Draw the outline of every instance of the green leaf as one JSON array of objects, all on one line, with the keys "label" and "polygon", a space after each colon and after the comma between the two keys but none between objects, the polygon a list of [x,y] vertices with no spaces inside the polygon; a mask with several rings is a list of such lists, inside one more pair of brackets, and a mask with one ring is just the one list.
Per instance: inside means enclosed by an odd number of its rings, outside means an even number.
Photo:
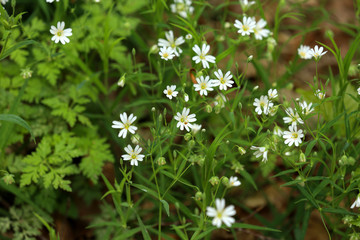
[{"label": "green leaf", "polygon": [[313,148],[317,142],[317,139],[315,139],[311,141],[307,146],[305,152],[305,156],[309,156],[310,153]]},{"label": "green leaf", "polygon": [[281,232],[280,230],[266,227],[259,226],[250,224],[240,223],[235,223],[230,227],[232,228],[236,228],[249,229],[265,231],[280,232]]},{"label": "green leaf", "polygon": [[27,122],[20,117],[16,115],[12,114],[0,114],[0,121],[6,121],[14,123],[19,125],[24,128],[28,130],[31,135],[32,138],[35,142],[35,139],[31,128]]},{"label": "green leaf", "polygon": [[144,240],[151,240],[151,238],[141,219],[138,214],[136,214],[138,222],[139,223],[142,234]]},{"label": "green leaf", "polygon": [[169,209],[169,205],[165,200],[161,199],[163,200],[160,200],[164,207],[165,211],[169,217],[170,215]]},{"label": "green leaf", "polygon": [[240,172],[240,176],[241,175],[253,186],[256,191],[258,190],[255,182],[250,174],[246,171],[245,170],[241,170]]},{"label": "green leaf", "polygon": [[4,59],[8,56],[13,52],[18,49],[26,46],[32,44],[39,44],[36,41],[32,40],[24,40],[26,41],[22,41],[17,43],[13,46],[3,52],[1,56],[0,54],[0,61]]}]

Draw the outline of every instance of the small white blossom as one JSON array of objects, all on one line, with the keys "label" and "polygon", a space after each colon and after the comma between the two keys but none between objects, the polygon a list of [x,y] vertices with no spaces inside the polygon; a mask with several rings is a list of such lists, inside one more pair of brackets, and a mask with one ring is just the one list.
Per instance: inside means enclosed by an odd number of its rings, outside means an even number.
[{"label": "small white blossom", "polygon": [[217,78],[217,79],[213,81],[214,85],[215,86],[219,86],[220,90],[227,90],[227,87],[231,88],[234,81],[231,80],[232,78],[231,72],[229,70],[224,76],[221,70],[219,68],[219,70],[214,72],[214,73]]},{"label": "small white blossom", "polygon": [[192,2],[191,0],[174,0],[174,4],[170,4],[171,11],[174,13],[177,13],[184,18],[187,18],[188,14],[192,14],[194,10],[194,7],[191,6]]},{"label": "small white blossom", "polygon": [[0,0],[1,4],[5,5],[8,1],[9,0]]},{"label": "small white blossom", "polygon": [[360,206],[360,194],[359,194],[354,202],[351,206],[350,208],[353,209],[355,207],[359,208]]},{"label": "small white blossom", "polygon": [[213,91],[213,88],[214,84],[212,79],[211,81],[209,76],[206,76],[204,79],[204,76],[200,76],[200,78],[196,78],[197,84],[194,84],[195,90],[196,91],[200,91],[200,95],[203,96],[203,95],[207,96],[207,91]]},{"label": "small white blossom", "polygon": [[120,115],[121,122],[117,121],[113,121],[112,124],[112,128],[118,129],[122,129],[121,130],[118,135],[118,137],[121,137],[126,138],[127,134],[128,131],[133,134],[135,134],[135,132],[137,129],[137,127],[132,125],[137,118],[137,117],[132,114],[128,117],[126,112],[125,112],[121,114]]},{"label": "small white blossom", "polygon": [[165,33],[166,40],[161,38],[158,41],[158,45],[161,47],[169,47],[173,49],[175,56],[179,56],[182,52],[182,51],[179,46],[185,42],[184,38],[181,35],[179,38],[175,39],[174,36],[173,31],[170,31]]},{"label": "small white blossom", "polygon": [[360,86],[357,90],[358,94],[359,96],[360,94]]},{"label": "small white blossom", "polygon": [[320,49],[317,45],[312,49],[310,49],[310,54],[317,62],[321,57],[321,56],[325,55],[327,52],[328,51],[323,52],[323,47],[320,47]]},{"label": "small white blossom", "polygon": [[248,9],[251,5],[255,4],[255,1],[250,1],[250,2],[247,0],[239,0],[240,2],[240,4],[244,12],[248,10]]},{"label": "small white blossom", "polygon": [[70,28],[64,29],[65,26],[65,22],[57,22],[57,27],[53,26],[52,25],[50,31],[54,36],[50,39],[56,43],[60,42],[59,41],[63,44],[69,43],[70,41],[68,37],[71,36],[72,36],[72,29]]},{"label": "small white blossom", "polygon": [[279,126],[275,126],[273,132],[274,134],[280,137],[282,137],[283,133],[283,132]]},{"label": "small white blossom", "polygon": [[298,51],[298,56],[299,54],[300,58],[305,59],[311,59],[312,57],[311,53],[310,52],[310,47],[305,45],[300,45],[300,46],[297,51]]},{"label": "small white blossom", "polygon": [[[255,39],[260,40],[269,36],[270,34],[270,30],[263,28],[265,27],[267,23],[264,19],[260,19],[257,23],[256,21],[256,25],[253,30],[254,31]],[[255,21],[254,18],[253,20]]]},{"label": "small white blossom", "polygon": [[254,150],[256,151],[252,154],[257,158],[258,158],[262,156],[263,157],[262,162],[267,162],[268,158],[268,149],[267,151],[266,147],[261,147],[251,146],[250,150]]},{"label": "small white blossom", "polygon": [[197,55],[198,56],[195,56],[191,59],[197,64],[200,62],[202,62],[203,68],[210,68],[210,67],[208,62],[213,63],[215,63],[215,57],[211,55],[207,55],[210,49],[210,45],[208,45],[204,43],[201,49],[200,48],[198,45],[196,45],[192,48],[193,50]]},{"label": "small white blossom", "polygon": [[165,90],[163,92],[166,96],[167,97],[170,99],[172,99],[174,97],[175,99],[176,95],[177,97],[178,91],[175,91],[176,87],[176,85],[170,85],[172,86],[167,86]]},{"label": "small white blossom", "polygon": [[303,120],[302,120],[297,112],[293,112],[295,111],[291,108],[287,108],[285,111],[288,116],[283,118],[285,124],[286,123],[291,123],[292,126],[296,126],[298,124],[296,123],[304,124]]},{"label": "small white blossom", "polygon": [[319,89],[317,90],[316,91],[315,95],[318,99],[323,100],[324,99],[326,94],[324,93],[326,92],[324,92]]},{"label": "small white blossom", "polygon": [[[46,2],[50,3],[54,2],[54,0],[46,0]],[[56,2],[59,2],[59,0],[56,0]],[[7,1],[8,0],[6,0],[6,1]]]},{"label": "small white blossom", "polygon": [[241,185],[241,183],[236,176],[231,176],[229,179],[229,187],[236,187]]},{"label": "small white blossom", "polygon": [[185,37],[186,39],[191,40],[193,38],[191,34],[187,34]]},{"label": "small white blossom", "polygon": [[180,130],[184,130],[184,127],[189,133],[190,129],[194,126],[191,123],[196,121],[196,115],[194,114],[190,114],[189,116],[190,110],[190,109],[184,107],[182,113],[178,112],[177,111],[177,115],[173,118],[178,121],[177,126]]},{"label": "small white blossom", "polygon": [[160,50],[159,54],[161,57],[163,59],[167,61],[173,59],[174,56],[175,58],[174,50],[170,47],[162,47]]},{"label": "small white blossom", "polygon": [[305,100],[302,104],[301,101],[299,104],[302,109],[302,113],[306,115],[310,114],[314,109],[312,107],[312,103],[307,104]]},{"label": "small white blossom", "polygon": [[124,148],[127,154],[122,155],[123,160],[126,161],[131,160],[130,165],[133,165],[138,166],[138,161],[143,161],[143,158],[146,156],[141,154],[142,148],[137,145],[136,146],[134,150],[131,146],[132,145],[128,145],[128,146]]},{"label": "small white blossom", "polygon": [[254,32],[254,28],[256,27],[256,23],[253,18],[244,16],[243,18],[243,22],[238,21],[236,18],[234,26],[239,29],[238,31],[242,36],[249,35]]},{"label": "small white blossom", "polygon": [[225,200],[223,199],[216,199],[215,202],[216,208],[211,207],[207,207],[207,210],[206,215],[210,217],[213,217],[212,224],[217,227],[220,228],[223,222],[227,227],[231,227],[231,226],[235,221],[235,220],[232,216],[236,215],[235,206],[231,205],[225,208]]},{"label": "small white blossom", "polygon": [[188,94],[185,93],[184,98],[185,102],[188,102],[189,101],[189,97]]},{"label": "small white blossom", "polygon": [[268,100],[268,97],[263,95],[264,96],[260,96],[260,99],[256,98],[255,99],[253,104],[256,108],[255,107],[255,112],[259,115],[261,115],[263,113],[266,115],[268,115],[269,111],[269,109],[273,107],[273,103],[272,102]]},{"label": "small white blossom", "polygon": [[192,129],[191,129],[194,134],[195,134],[199,131],[201,130],[202,125],[200,124],[192,124]]},{"label": "small white blossom", "polygon": [[269,89],[268,92],[268,96],[270,100],[273,99],[277,98],[278,97],[278,93],[276,89]]},{"label": "small white blossom", "polygon": [[295,146],[300,146],[298,145],[302,142],[301,138],[304,137],[303,130],[299,129],[298,131],[296,125],[292,125],[290,126],[289,127],[289,131],[284,131],[283,136],[284,140],[285,139],[284,143],[291,147],[294,143]]}]

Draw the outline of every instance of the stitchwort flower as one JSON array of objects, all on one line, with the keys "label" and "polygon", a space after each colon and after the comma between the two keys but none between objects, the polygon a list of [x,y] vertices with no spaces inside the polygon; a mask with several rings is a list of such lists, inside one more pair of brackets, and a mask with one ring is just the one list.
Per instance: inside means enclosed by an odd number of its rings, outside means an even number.
[{"label": "stitchwort flower", "polygon": [[359,96],[360,94],[360,86],[357,90],[358,94]]},{"label": "stitchwort flower", "polygon": [[305,45],[300,45],[300,46],[297,51],[298,51],[298,56],[299,54],[300,58],[305,59],[311,59],[312,57],[311,53],[310,52],[310,47]]},{"label": "stitchwort flower", "polygon": [[350,208],[353,209],[355,207],[359,208],[360,206],[360,194],[359,194],[354,202],[351,206]]},{"label": "stitchwort flower", "polygon": [[276,89],[269,89],[268,92],[268,96],[270,100],[273,99],[277,98],[278,97],[278,93]]},{"label": "stitchwort flower", "polygon": [[228,186],[231,187],[236,187],[241,185],[241,183],[236,176],[231,176],[229,179],[229,181]]},{"label": "stitchwort flower", "polygon": [[215,63],[215,57],[211,55],[208,55],[208,53],[210,49],[210,45],[208,45],[204,43],[201,49],[200,48],[198,45],[196,45],[192,48],[193,50],[197,55],[198,56],[195,56],[191,59],[197,64],[200,62],[202,62],[203,68],[210,68],[210,67],[208,62],[213,63]]},{"label": "stitchwort flower", "polygon": [[[54,2],[54,0],[46,0],[46,2],[50,3]],[[56,2],[59,2],[59,0],[56,0]]]},{"label": "stitchwort flower", "polygon": [[321,56],[325,55],[327,52],[328,51],[323,52],[323,47],[321,47],[319,48],[316,44],[315,46],[312,50],[311,48],[309,53],[316,61],[320,60]]},{"label": "stitchwort flower", "polygon": [[220,228],[223,222],[227,227],[231,227],[231,226],[235,221],[235,220],[232,216],[236,215],[235,206],[231,205],[225,208],[225,200],[223,199],[216,199],[215,202],[216,208],[211,207],[207,207],[207,210],[206,215],[210,217],[213,217],[212,224],[217,227]]},{"label": "stitchwort flower", "polygon": [[295,146],[300,146],[298,145],[302,142],[301,138],[304,137],[303,130],[299,129],[298,131],[296,125],[292,125],[290,126],[289,127],[289,131],[284,131],[283,136],[284,140],[285,139],[284,143],[291,147],[294,143]]},{"label": "stitchwort flower", "polygon": [[242,22],[236,19],[235,22],[234,26],[239,29],[238,31],[242,36],[249,35],[252,33],[254,33],[254,28],[256,27],[256,23],[253,18],[244,16]]},{"label": "stitchwort flower", "polygon": [[195,90],[196,91],[200,91],[200,95],[203,96],[203,95],[207,96],[207,91],[211,91],[215,90],[212,88],[214,85],[214,83],[212,79],[211,81],[209,76],[206,76],[204,79],[204,76],[200,76],[200,78],[196,78],[197,84],[194,84]]},{"label": "stitchwort flower", "polygon": [[321,89],[317,89],[315,93],[315,95],[318,99],[323,100],[325,98],[326,94],[325,92],[320,90]]},{"label": "stitchwort flower", "polygon": [[50,39],[56,43],[60,42],[59,41],[63,44],[69,43],[70,41],[68,37],[71,36],[72,36],[72,29],[70,28],[64,29],[65,26],[65,22],[57,22],[57,27],[53,26],[52,25],[50,31],[54,36]]},{"label": "stitchwort flower", "polygon": [[227,87],[231,88],[234,81],[231,80],[232,78],[231,72],[229,70],[224,76],[222,71],[219,68],[219,70],[214,72],[214,73],[217,78],[216,80],[213,80],[214,86],[219,86],[219,89],[222,90],[227,90]]},{"label": "stitchwort flower", "polygon": [[255,107],[255,112],[259,115],[261,115],[263,113],[266,115],[268,115],[269,111],[270,108],[273,107],[273,103],[272,102],[268,100],[268,97],[263,95],[264,96],[260,96],[260,99],[256,98],[255,99],[253,104],[256,108]]},{"label": "stitchwort flower", "polygon": [[310,114],[314,109],[312,107],[312,103],[307,104],[305,100],[304,102],[301,103],[301,101],[299,104],[302,109],[302,113],[306,115]]},{"label": "stitchwort flower", "polygon": [[159,48],[160,47],[169,47],[173,49],[175,56],[179,56],[182,52],[181,48],[179,46],[185,42],[184,38],[181,35],[180,37],[175,39],[174,36],[173,31],[170,31],[165,33],[166,40],[161,38],[158,41]]},{"label": "stitchwort flower", "polygon": [[138,166],[138,161],[143,161],[143,158],[146,156],[141,154],[142,148],[137,145],[136,146],[134,150],[131,146],[132,145],[128,145],[128,146],[124,148],[127,154],[122,155],[123,160],[126,161],[131,160],[130,165],[133,165]]},{"label": "stitchwort flower", "polygon": [[[253,30],[254,32],[255,39],[260,40],[264,39],[262,38],[267,38],[270,34],[270,30],[263,28],[265,27],[267,23],[264,19],[260,19],[257,23],[256,21],[256,25]],[[254,21],[256,20],[254,19],[253,19]]]},{"label": "stitchwort flower", "polygon": [[188,14],[192,14],[194,10],[194,7],[191,6],[192,2],[191,0],[174,0],[174,4],[170,4],[171,11],[174,13],[178,13],[181,17],[186,18],[187,18]]},{"label": "stitchwort flower", "polygon": [[170,99],[172,99],[174,97],[175,99],[176,95],[177,97],[178,91],[175,91],[176,87],[176,85],[170,85],[172,86],[167,86],[165,90],[163,92],[166,96],[167,97]]},{"label": "stitchwort flower", "polygon": [[295,111],[291,108],[287,108],[285,111],[288,116],[289,117],[283,117],[284,123],[286,123],[290,124],[290,122],[292,126],[296,126],[298,124],[296,123],[304,124],[303,120],[302,120],[297,112],[293,112]]},{"label": "stitchwort flower", "polygon": [[196,121],[196,115],[194,114],[190,114],[190,109],[184,107],[182,113],[178,112],[177,111],[177,115],[173,118],[178,121],[177,126],[180,130],[184,130],[184,128],[189,132],[192,127],[193,129],[193,125],[191,123]]},{"label": "stitchwort flower", "polygon": [[173,59],[174,56],[175,58],[174,50],[170,47],[162,47],[160,50],[159,54],[163,60],[164,59],[166,61]]},{"label": "stitchwort flower", "polygon": [[0,0],[1,4],[5,5],[8,1],[9,0]]},{"label": "stitchwort flower", "polygon": [[117,121],[113,121],[112,124],[112,128],[118,129],[122,129],[121,130],[118,135],[118,137],[121,137],[126,138],[127,134],[128,131],[133,134],[135,134],[135,132],[137,129],[137,127],[132,125],[133,123],[137,118],[137,117],[132,114],[128,117],[126,112],[122,113],[120,115],[121,122]]},{"label": "stitchwort flower", "polygon": [[255,150],[256,151],[252,154],[257,158],[259,158],[260,156],[264,157],[262,159],[262,162],[267,162],[268,158],[268,151],[266,147],[261,147],[251,146],[250,148],[251,150]]}]

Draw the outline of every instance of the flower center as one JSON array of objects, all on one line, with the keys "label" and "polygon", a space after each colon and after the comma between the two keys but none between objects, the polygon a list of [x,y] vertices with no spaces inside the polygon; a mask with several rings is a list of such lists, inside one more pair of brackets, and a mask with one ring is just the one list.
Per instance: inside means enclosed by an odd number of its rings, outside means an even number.
[{"label": "flower center", "polygon": [[216,215],[217,218],[222,219],[223,212],[222,211],[218,211]]},{"label": "flower center", "polygon": [[185,9],[185,4],[183,3],[178,3],[176,6],[178,11],[181,12],[179,11],[184,11]]},{"label": "flower center", "polygon": [[165,52],[164,54],[163,52],[163,57],[166,58],[170,55],[169,54]]},{"label": "flower center", "polygon": [[265,107],[266,105],[267,104],[263,101],[260,102],[260,107]]},{"label": "flower center", "polygon": [[171,45],[171,49],[172,47],[173,49],[176,47],[175,43],[172,43]]},{"label": "flower center", "polygon": [[127,131],[129,129],[130,125],[128,122],[124,124],[124,127]]},{"label": "flower center", "polygon": [[63,31],[62,30],[58,30],[56,34],[57,36],[61,37],[63,35]]},{"label": "flower center", "polygon": [[220,79],[221,84],[225,84],[226,82],[222,76]]},{"label": "flower center", "polygon": [[305,57],[306,53],[305,55],[305,52],[300,52],[300,56]]},{"label": "flower center", "polygon": [[136,159],[136,154],[132,154],[131,157],[131,159]]},{"label": "flower center", "polygon": [[292,133],[292,138],[294,139],[298,138],[298,133]]},{"label": "flower center", "polygon": [[202,54],[198,57],[200,57],[200,59],[204,60],[205,58],[206,57]]},{"label": "flower center", "polygon": [[168,90],[167,93],[168,95],[172,95],[172,90]]},{"label": "flower center", "polygon": [[203,90],[207,88],[206,82],[205,84],[204,82],[200,84],[201,89],[203,89]]},{"label": "flower center", "polygon": [[180,120],[180,122],[184,123],[185,121],[185,117],[181,117]]},{"label": "flower center", "polygon": [[243,31],[245,31],[245,32],[249,30],[249,26],[247,25],[243,25]]}]

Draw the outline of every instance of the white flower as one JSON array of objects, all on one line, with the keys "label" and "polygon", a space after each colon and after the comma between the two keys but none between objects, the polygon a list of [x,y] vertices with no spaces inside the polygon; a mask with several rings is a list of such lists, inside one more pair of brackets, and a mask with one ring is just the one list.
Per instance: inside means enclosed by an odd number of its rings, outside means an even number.
[{"label": "white flower", "polygon": [[262,162],[267,162],[268,158],[267,156],[268,154],[268,149],[267,151],[266,147],[261,147],[251,146],[250,150],[257,150],[252,154],[257,158],[259,158],[261,156],[263,157]]},{"label": "white flower", "polygon": [[[254,31],[255,39],[260,40],[269,36],[270,32],[270,30],[263,28],[265,27],[267,23],[264,19],[260,19],[256,24],[256,25],[253,30]],[[253,20],[255,21],[254,18]]]},{"label": "white flower", "polygon": [[197,65],[201,60],[203,67],[204,68],[210,68],[208,62],[213,63],[215,63],[215,57],[211,55],[207,55],[210,49],[210,45],[208,45],[204,43],[202,46],[202,50],[198,45],[196,45],[192,48],[193,50],[197,55],[198,56],[194,56],[192,59]]},{"label": "white flower", "polygon": [[169,99],[173,99],[172,98],[177,96],[178,92],[179,91],[175,91],[176,87],[176,85],[170,85],[172,86],[167,86],[165,90],[163,92]]},{"label": "white flower", "polygon": [[321,57],[322,56],[327,53],[327,51],[323,52],[323,47],[320,47],[320,49],[317,45],[312,49],[310,49],[310,52],[309,52],[311,56],[315,58],[316,61],[318,61]]},{"label": "white flower", "polygon": [[242,6],[243,11],[247,11],[247,10],[251,5],[255,4],[255,1],[250,1],[250,2],[247,0],[240,0],[241,8]]},{"label": "white flower", "polygon": [[256,106],[255,111],[257,114],[261,115],[263,112],[266,115],[268,115],[269,111],[270,108],[273,107],[273,103],[272,102],[268,100],[268,97],[263,95],[264,96],[260,96],[260,99],[256,98],[254,101],[253,105]]},{"label": "white flower", "polygon": [[324,92],[319,89],[315,91],[317,92],[315,93],[316,97],[319,97],[317,98],[321,100],[324,99],[326,94],[324,93],[326,92]]},{"label": "white flower", "polygon": [[284,134],[283,133],[280,127],[276,125],[274,128],[273,133],[278,136],[280,137]]},{"label": "white flower", "polygon": [[206,76],[204,79],[204,76],[200,76],[200,78],[196,78],[197,84],[194,84],[195,90],[196,91],[200,91],[200,95],[202,96],[203,95],[207,96],[207,91],[213,91],[213,89],[212,87],[214,86],[213,81],[212,79],[211,81],[209,76]]},{"label": "white flower", "polygon": [[130,165],[133,165],[138,166],[138,161],[143,161],[143,158],[146,156],[139,153],[142,151],[142,148],[137,145],[136,146],[134,150],[131,146],[132,145],[128,145],[128,146],[124,148],[127,154],[122,155],[122,157],[124,161],[131,160]]},{"label": "white flower", "polygon": [[[46,2],[50,3],[54,2],[54,0],[46,0]],[[56,2],[59,2],[59,0],[56,0]],[[6,0],[6,1],[7,1],[8,0]]]},{"label": "white flower", "polygon": [[207,208],[207,213],[206,211],[207,216],[215,218],[212,220],[212,224],[217,227],[220,228],[223,222],[227,227],[231,227],[231,226],[235,221],[235,220],[232,216],[236,215],[235,206],[231,205],[225,208],[225,200],[223,199],[216,199],[215,202],[216,208],[208,207]]},{"label": "white flower", "polygon": [[199,131],[201,130],[202,125],[200,124],[192,124],[192,129],[191,129],[194,134],[195,134]]},{"label": "white flower", "polygon": [[298,49],[298,56],[299,54],[300,58],[305,59],[311,59],[312,57],[311,53],[310,52],[310,47],[305,45],[300,45],[300,47]]},{"label": "white flower", "polygon": [[161,47],[169,47],[173,49],[175,56],[179,56],[182,52],[182,51],[178,46],[184,43],[185,41],[183,37],[182,36],[176,39],[174,37],[173,31],[170,31],[165,33],[166,40],[164,39],[159,39],[158,41],[158,45]]},{"label": "white flower", "polygon": [[191,34],[188,34],[184,37],[189,40],[193,38]]},{"label": "white flower", "polygon": [[190,131],[190,128],[193,128],[193,125],[190,123],[196,121],[196,115],[194,114],[190,114],[189,116],[190,110],[190,109],[184,107],[182,112],[180,115],[180,112],[177,112],[177,115],[173,118],[178,121],[177,126],[180,130],[184,130],[184,128],[188,131]]},{"label": "white flower", "polygon": [[5,5],[8,1],[9,0],[0,0],[3,5]]},{"label": "white flower", "polygon": [[307,104],[305,100],[302,104],[301,101],[299,104],[302,109],[302,113],[306,115],[307,115],[313,111],[314,109],[312,107],[312,103]]},{"label": "white flower", "polygon": [[189,101],[189,97],[188,94],[185,93],[184,98],[185,102],[188,102]]},{"label": "white flower", "polygon": [[235,22],[234,26],[239,29],[238,31],[242,36],[249,35],[254,32],[254,28],[256,27],[256,23],[253,18],[244,16],[243,18],[243,22],[238,21],[240,20],[235,20]]},{"label": "white flower", "polygon": [[283,119],[285,123],[291,123],[292,126],[296,126],[298,122],[299,123],[302,124],[304,123],[303,120],[302,120],[297,112],[294,113],[294,110],[291,108],[286,109],[285,111],[288,116],[289,117],[284,117]]},{"label": "white flower", "polygon": [[359,208],[360,206],[360,195],[358,195],[356,199],[353,204],[352,204],[350,208],[353,209],[355,207]]},{"label": "white flower", "polygon": [[161,57],[163,59],[167,61],[167,60],[171,60],[174,56],[175,58],[174,50],[170,47],[162,47],[160,50],[159,54]]},{"label": "white flower", "polygon": [[221,70],[219,68],[219,70],[214,72],[214,73],[217,78],[217,79],[213,81],[214,85],[215,86],[219,86],[220,90],[227,90],[227,87],[231,88],[234,81],[231,80],[232,78],[231,72],[229,70],[224,76]]},{"label": "white flower", "polygon": [[360,94],[360,86],[357,90],[358,94],[359,96]]},{"label": "white flower", "polygon": [[72,29],[70,28],[64,29],[65,25],[65,23],[63,22],[57,22],[57,29],[55,26],[51,26],[50,32],[55,35],[50,39],[56,43],[60,42],[59,41],[63,44],[69,43],[70,41],[68,37],[71,36],[72,36]]},{"label": "white flower", "polygon": [[268,95],[270,100],[273,99],[277,98],[278,96],[277,90],[275,89],[269,89],[268,91]]},{"label": "white flower", "polygon": [[231,176],[229,180],[229,187],[233,187],[240,186],[241,184],[241,183],[236,176]]},{"label": "white flower", "polygon": [[174,0],[174,4],[170,4],[171,11],[174,13],[177,13],[184,18],[187,18],[188,13],[191,14],[193,13],[194,9],[195,8],[191,6],[192,2],[191,0]]},{"label": "white flower", "polygon": [[285,139],[284,143],[287,144],[289,145],[287,146],[292,146],[293,144],[296,146],[300,146],[298,145],[302,142],[301,138],[304,137],[303,130],[299,129],[298,131],[296,125],[292,125],[290,126],[289,127],[289,131],[284,131],[283,136],[284,140]]},{"label": "white flower", "polygon": [[117,121],[113,121],[112,124],[112,128],[121,129],[121,130],[118,135],[118,137],[121,137],[126,138],[127,133],[128,131],[133,134],[134,134],[137,129],[137,127],[132,125],[133,123],[137,118],[137,117],[132,114],[128,117],[126,112],[125,112],[121,114],[120,115],[121,122]]}]

